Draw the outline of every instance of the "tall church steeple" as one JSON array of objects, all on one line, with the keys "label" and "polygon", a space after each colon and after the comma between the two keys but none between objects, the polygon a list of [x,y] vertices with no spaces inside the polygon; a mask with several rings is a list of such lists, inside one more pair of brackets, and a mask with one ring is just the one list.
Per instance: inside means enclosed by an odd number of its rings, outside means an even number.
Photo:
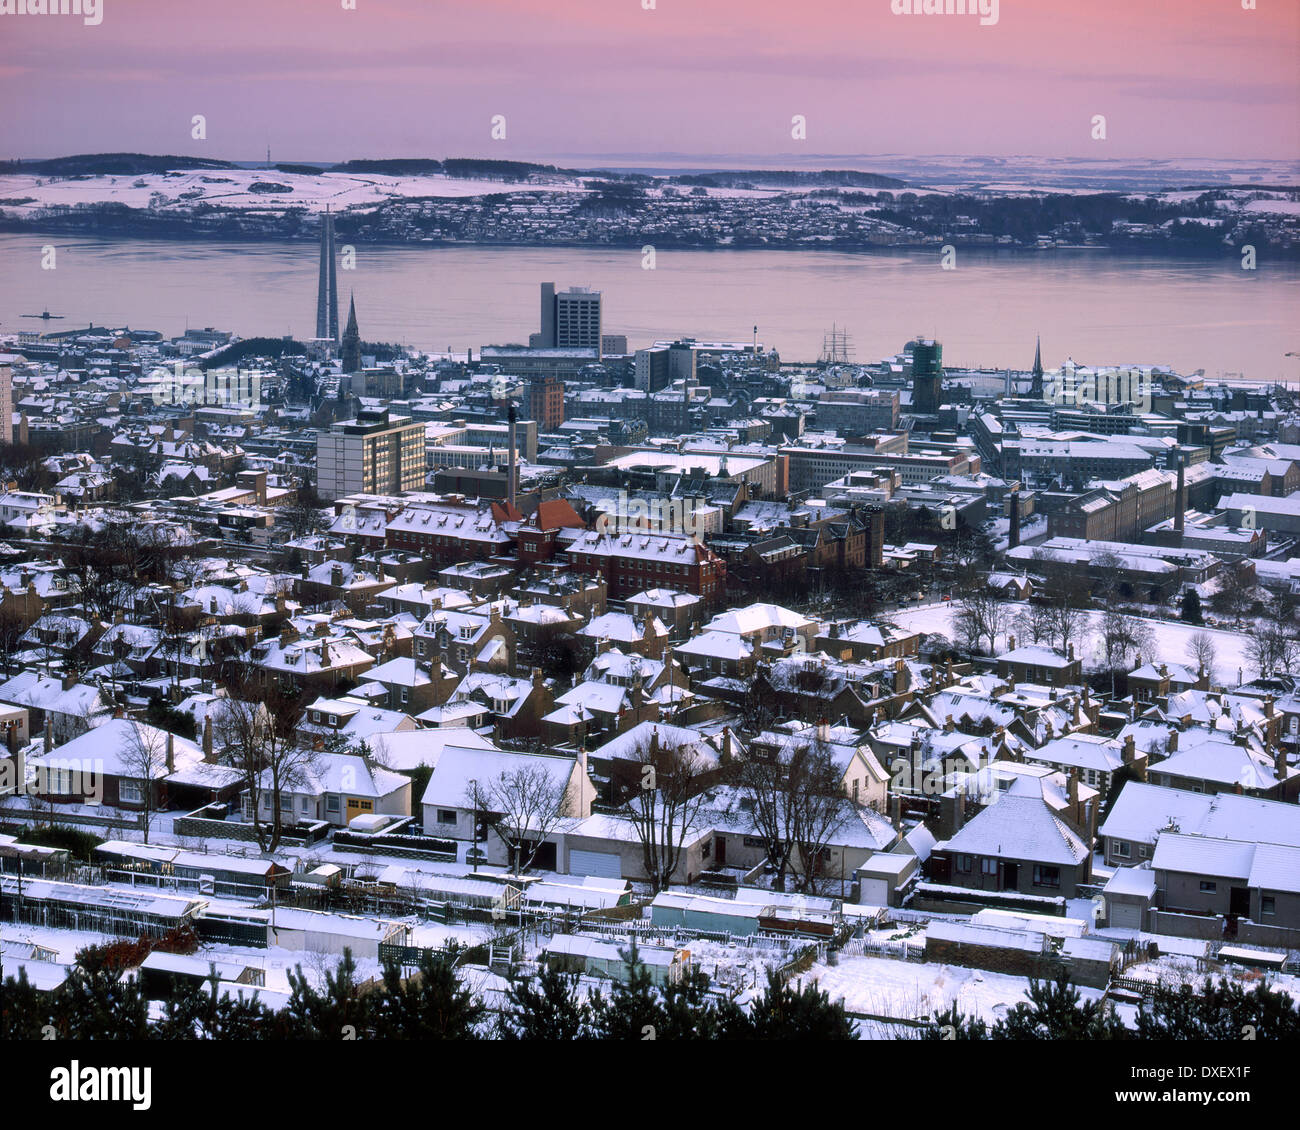
[{"label": "tall church steeple", "polygon": [[339,340],[339,326],[335,247],[334,218],[328,207],[322,221],[316,327],[316,338],[333,341],[336,345]]},{"label": "tall church steeple", "polygon": [[1035,398],[1041,398],[1043,394],[1043,379],[1044,373],[1041,361],[1041,337],[1039,336],[1036,342],[1036,348],[1031,381],[1031,395]]},{"label": "tall church steeple", "polygon": [[361,369],[360,337],[355,308],[355,300],[353,294],[350,298],[350,307],[347,323],[342,336],[341,351],[342,368],[344,373],[355,373]]}]

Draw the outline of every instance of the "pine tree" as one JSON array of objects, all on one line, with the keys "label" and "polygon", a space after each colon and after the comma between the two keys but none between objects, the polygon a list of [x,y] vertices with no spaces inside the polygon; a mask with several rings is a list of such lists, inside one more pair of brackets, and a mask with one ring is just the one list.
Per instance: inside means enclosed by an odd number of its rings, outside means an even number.
[{"label": "pine tree", "polygon": [[402,978],[400,967],[394,962],[384,963],[382,987],[376,998],[373,1009],[373,1033],[376,1039],[461,1040],[477,1038],[476,1026],[486,1011],[470,991],[462,987],[454,966],[454,950],[444,955],[424,954],[415,974]]},{"label": "pine tree", "polygon": [[349,949],[345,949],[337,969],[326,973],[324,991],[318,991],[310,983],[300,967],[288,974],[291,991],[290,1000],[286,1010],[287,1034],[295,1039],[357,1039],[366,1037],[371,1025],[371,998],[361,993],[356,980],[356,965]]},{"label": "pine tree", "polygon": [[497,1033],[502,1040],[544,1040],[567,1041],[593,1038],[591,1006],[578,995],[579,976],[562,972],[544,965],[536,980],[520,979],[513,983],[508,995],[509,1009],[498,1018]]},{"label": "pine tree", "polygon": [[811,981],[798,988],[784,982],[774,970],[768,970],[768,984],[764,994],[754,1002],[749,1014],[749,1019],[753,1029],[753,1038],[767,1040],[851,1040],[856,1038],[855,1025],[847,1015],[842,1001],[831,1002],[828,994]]}]

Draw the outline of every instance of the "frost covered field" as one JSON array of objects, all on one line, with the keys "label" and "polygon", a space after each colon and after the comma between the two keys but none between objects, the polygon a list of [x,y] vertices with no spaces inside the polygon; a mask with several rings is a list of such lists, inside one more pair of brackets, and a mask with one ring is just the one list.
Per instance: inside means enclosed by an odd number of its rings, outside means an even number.
[{"label": "frost covered field", "polygon": [[[302,207],[313,212],[357,206],[374,206],[392,199],[419,197],[464,198],[514,190],[525,185],[486,179],[463,179],[434,174],[423,176],[389,176],[366,173],[325,173],[320,176],[258,169],[201,169],[168,173],[58,178],[22,174],[0,177],[0,194],[11,200],[31,197],[30,203],[5,205],[5,210],[19,216],[50,206],[71,206],[109,202],[137,209],[148,208],[157,193],[164,198],[156,207],[185,210],[203,202],[233,208]],[[533,192],[581,192],[581,182],[565,176],[530,179],[526,187]],[[257,184],[279,186],[283,191],[251,190]]]},{"label": "frost covered field", "polygon": [[[1216,653],[1214,677],[1226,686],[1236,685],[1238,668],[1245,680],[1256,674],[1246,655],[1247,637],[1242,632],[1191,625],[1179,622],[1140,618],[1152,629],[1156,654],[1143,659],[1183,664],[1189,663],[1188,643],[1194,634],[1205,631],[1213,640]],[[936,633],[952,638],[954,634],[952,619],[955,609],[953,603],[939,603],[892,613],[890,617],[899,627],[925,633]],[[1078,649],[1087,667],[1101,666],[1100,631],[1102,611],[1086,611],[1087,626],[1082,647]],[[1008,607],[1012,619],[1027,607],[1024,603],[1008,603]],[[1019,639],[1018,644],[1029,643],[1028,639]],[[1014,626],[1009,634],[1016,634]]]}]

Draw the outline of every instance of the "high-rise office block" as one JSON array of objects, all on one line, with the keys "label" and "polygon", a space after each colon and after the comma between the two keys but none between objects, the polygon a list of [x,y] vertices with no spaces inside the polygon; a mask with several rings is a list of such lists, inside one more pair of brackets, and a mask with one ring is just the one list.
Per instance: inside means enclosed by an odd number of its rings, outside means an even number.
[{"label": "high-rise office block", "polygon": [[391,416],[386,408],[378,411],[361,412],[356,419],[336,422],[329,430],[319,433],[317,441],[317,490],[322,499],[330,500],[357,493],[386,494],[419,489],[424,486],[426,469],[425,424],[407,417]]},{"label": "high-rise office block", "polygon": [[943,372],[942,363],[942,344],[933,340],[917,339],[904,348],[911,356],[912,393],[911,412],[917,415],[932,415],[938,412],[941,397]]},{"label": "high-rise office block", "polygon": [[13,406],[12,383],[12,369],[9,364],[0,363],[0,443],[7,444],[13,442]]},{"label": "high-rise office block", "polygon": [[600,293],[584,287],[576,287],[557,293],[554,283],[542,283],[541,288],[541,331],[537,339],[538,347],[551,349],[582,348],[596,349],[598,357],[602,348],[602,298]]}]

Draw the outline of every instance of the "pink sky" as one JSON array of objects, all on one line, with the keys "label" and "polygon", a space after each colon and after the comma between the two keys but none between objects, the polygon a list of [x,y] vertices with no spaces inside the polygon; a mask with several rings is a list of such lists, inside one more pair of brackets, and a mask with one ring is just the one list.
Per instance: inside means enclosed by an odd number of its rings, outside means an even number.
[{"label": "pink sky", "polygon": [[[1258,0],[1258,10],[1245,11],[1237,0],[1000,0],[997,25],[981,26],[976,16],[895,16],[886,0],[662,0],[649,12],[636,0],[357,0],[354,12],[337,0],[103,0],[103,23],[90,28],[74,16],[0,16],[0,92],[5,104],[0,157],[130,150],[253,160],[270,147],[276,160],[338,160],[350,157],[475,155],[525,159],[577,153],[789,154],[958,153],[1153,158],[1295,158],[1300,155],[1300,5],[1294,0]],[[208,141],[190,140],[190,118],[207,116]],[[793,114],[807,116],[807,141],[790,139]],[[490,118],[506,115],[507,140],[490,140]],[[1094,114],[1107,117],[1108,140],[1089,137]]]}]

